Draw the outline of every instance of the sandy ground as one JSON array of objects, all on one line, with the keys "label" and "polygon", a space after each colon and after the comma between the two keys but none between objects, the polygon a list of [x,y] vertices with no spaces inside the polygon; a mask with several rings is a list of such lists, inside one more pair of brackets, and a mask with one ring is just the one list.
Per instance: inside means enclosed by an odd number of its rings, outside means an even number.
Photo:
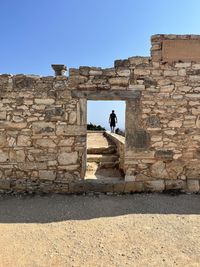
[{"label": "sandy ground", "polygon": [[137,194],[133,195],[111,196],[102,195],[98,196],[65,196],[61,195],[39,196],[16,196],[0,196],[0,267],[23,267],[64,266],[107,267],[114,266],[118,267],[129,266],[200,266],[200,195],[178,195],[174,196],[157,194]]}]

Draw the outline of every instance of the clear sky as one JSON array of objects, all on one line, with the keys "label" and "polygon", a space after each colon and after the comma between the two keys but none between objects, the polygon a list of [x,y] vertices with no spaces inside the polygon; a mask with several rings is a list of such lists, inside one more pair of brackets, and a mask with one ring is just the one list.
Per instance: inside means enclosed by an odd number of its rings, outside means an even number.
[{"label": "clear sky", "polygon": [[[138,55],[144,56],[149,55],[150,43],[150,35],[158,33],[170,33],[185,34],[189,33],[200,34],[200,0],[92,0],[0,0],[0,23],[1,27],[0,60],[0,73],[9,73],[14,74],[18,73],[46,75],[52,75],[51,63],[62,63],[70,67],[75,67],[87,65],[91,66],[112,67],[114,59],[121,59]],[[89,113],[92,108],[92,114],[97,114],[92,103],[88,108]],[[119,106],[119,111],[124,109],[124,105]],[[102,118],[102,122],[107,121],[107,118]],[[100,107],[104,110],[104,104]]]}]

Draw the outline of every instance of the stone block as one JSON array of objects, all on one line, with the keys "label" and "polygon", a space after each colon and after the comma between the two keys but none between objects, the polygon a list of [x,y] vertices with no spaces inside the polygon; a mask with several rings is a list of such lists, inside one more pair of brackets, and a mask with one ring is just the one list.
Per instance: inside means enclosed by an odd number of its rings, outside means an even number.
[{"label": "stone block", "polygon": [[110,77],[109,82],[111,85],[124,86],[128,86],[129,78],[125,77],[117,77],[115,78],[111,78]]},{"label": "stone block", "polygon": [[138,68],[137,70],[137,67],[134,71],[134,75],[142,76],[146,76],[150,75],[150,70],[146,69],[142,69],[144,68],[140,69]]},{"label": "stone block", "polygon": [[144,184],[144,190],[146,191],[157,192],[161,192],[165,190],[165,185],[164,180],[156,180],[152,181],[145,181]]},{"label": "stone block", "polygon": [[40,162],[42,163],[36,162],[25,162],[23,163],[19,163],[18,165],[19,169],[24,171],[35,170],[43,170],[47,169],[47,165],[46,162]]},{"label": "stone block", "polygon": [[166,168],[166,164],[162,161],[159,161],[155,162],[153,165],[152,163],[151,169],[151,173],[152,177],[160,179],[166,179],[168,178],[168,174]]},{"label": "stone block", "polygon": [[72,111],[69,115],[69,124],[75,124],[77,117],[77,113],[74,111]]},{"label": "stone block", "polygon": [[200,191],[200,187],[199,180],[187,180],[187,191],[194,193],[199,192]]},{"label": "stone block", "polygon": [[41,139],[37,139],[35,143],[36,145],[36,146],[40,147],[49,148],[55,148],[56,146],[55,142],[51,139],[47,138],[43,139],[45,138]]},{"label": "stone block", "polygon": [[173,160],[173,156],[174,154],[172,150],[157,150],[155,153],[155,158],[158,159],[166,161],[171,160]]},{"label": "stone block", "polygon": [[124,181],[120,181],[118,182],[113,182],[113,192],[116,193],[123,193],[124,191],[125,186],[125,182]]},{"label": "stone block", "polygon": [[43,170],[39,171],[39,179],[42,180],[55,180],[56,176],[56,172],[52,170]]},{"label": "stone block", "polygon": [[184,190],[186,187],[186,181],[180,180],[166,180],[165,182],[166,190]]},{"label": "stone block", "polygon": [[117,75],[121,77],[129,77],[130,75],[130,70],[128,69],[118,69],[117,71]]},{"label": "stone block", "polygon": [[159,116],[151,115],[153,116],[149,116],[147,119],[147,126],[153,128],[159,128],[160,126],[160,120]]},{"label": "stone block", "polygon": [[41,105],[51,105],[55,103],[55,100],[50,98],[35,98],[35,100],[34,100],[36,104]]},{"label": "stone block", "polygon": [[4,122],[0,122],[0,129],[3,129],[12,131],[19,130],[23,129],[27,127],[27,123],[23,122],[16,122],[18,123],[14,122],[6,121]]},{"label": "stone block", "polygon": [[0,151],[0,163],[4,163],[9,161],[9,159],[8,152],[1,150]]},{"label": "stone block", "polygon": [[0,189],[5,190],[9,190],[11,186],[11,184],[10,179],[4,179],[0,178]]},{"label": "stone block", "polygon": [[78,153],[76,152],[66,153],[68,152],[61,152],[58,156],[58,160],[59,164],[64,165],[76,164],[78,160]]},{"label": "stone block", "polygon": [[0,120],[6,120],[7,116],[7,115],[6,111],[1,111],[0,114]]},{"label": "stone block", "polygon": [[69,125],[65,124],[61,124],[59,125],[58,125],[56,129],[56,133],[57,135],[68,136],[73,136],[86,135],[87,129],[86,131],[86,126]]},{"label": "stone block", "polygon": [[145,130],[141,129],[138,129],[134,132],[132,142],[133,147],[138,148],[148,148],[150,143],[150,137],[149,132],[148,134]]},{"label": "stone block", "polygon": [[51,122],[46,122],[40,121],[42,122],[33,122],[32,124],[33,134],[46,135],[54,135],[55,133],[55,124]]},{"label": "stone block", "polygon": [[21,147],[27,146],[31,146],[31,140],[30,136],[26,135],[19,135],[17,138],[17,146],[20,146],[18,147],[23,146]]},{"label": "stone block", "polygon": [[144,190],[143,182],[138,182],[140,181],[134,182],[129,181],[131,182],[126,182],[125,184],[124,193],[130,193],[139,192],[143,192]]}]

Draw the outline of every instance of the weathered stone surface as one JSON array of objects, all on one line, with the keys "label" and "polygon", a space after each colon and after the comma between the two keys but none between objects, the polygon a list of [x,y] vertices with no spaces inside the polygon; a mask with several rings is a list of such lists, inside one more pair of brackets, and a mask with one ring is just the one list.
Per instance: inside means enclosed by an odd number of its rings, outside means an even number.
[{"label": "weathered stone surface", "polygon": [[165,189],[168,190],[185,190],[186,186],[186,182],[182,180],[166,180],[165,183]]},{"label": "weathered stone surface", "polygon": [[69,116],[69,124],[75,124],[77,117],[77,115],[75,111],[72,111]]},{"label": "weathered stone surface", "polygon": [[43,105],[50,105],[54,103],[56,101],[54,99],[46,98],[43,99],[37,98],[36,97],[35,102],[36,104]]},{"label": "weathered stone surface", "polygon": [[33,132],[34,134],[45,135],[51,135],[55,134],[55,124],[54,124],[50,122],[33,122],[32,125]]},{"label": "weathered stone surface", "polygon": [[65,152],[61,152],[58,156],[58,160],[59,164],[64,165],[76,164],[78,159],[78,153],[76,152],[69,153]]},{"label": "weathered stone surface", "polygon": [[84,126],[70,125],[64,124],[60,124],[62,125],[58,125],[56,130],[56,134],[58,135],[69,136],[74,136],[85,135],[86,133],[86,127]]},{"label": "weathered stone surface", "polygon": [[157,150],[155,153],[155,158],[159,159],[160,160],[173,160],[173,153],[174,155],[173,151],[169,150]]},{"label": "weathered stone surface", "polygon": [[111,78],[110,77],[109,82],[111,85],[124,86],[128,86],[129,79],[125,77],[119,77],[121,78],[117,77],[115,78]]},{"label": "weathered stone surface", "polygon": [[0,150],[0,163],[4,163],[9,161],[8,153],[2,150]]},{"label": "weathered stone surface", "polygon": [[17,138],[17,144],[19,147],[24,146],[30,146],[31,144],[31,137],[27,135],[19,135]]},{"label": "weathered stone surface", "polygon": [[165,184],[163,180],[159,180],[155,181],[148,181],[144,182],[144,190],[146,191],[157,192],[161,192],[165,190]]},{"label": "weathered stone surface", "polygon": [[187,180],[187,189],[190,193],[191,192],[195,193],[200,191],[200,187],[199,180]]},{"label": "weathered stone surface", "polygon": [[164,179],[168,178],[168,174],[166,170],[166,166],[164,162],[160,161],[158,161],[152,165],[151,171],[152,177],[163,179]]},{"label": "weathered stone surface", "polygon": [[47,139],[37,139],[35,143],[36,143],[37,146],[47,148],[55,148],[56,146],[55,142],[51,139],[47,138],[49,139],[45,138]]},{"label": "weathered stone surface", "polygon": [[45,170],[41,170],[40,172],[39,170],[39,179],[44,180],[54,180],[56,178],[56,174],[55,171],[47,170],[49,171]]},{"label": "weathered stone surface", "polygon": [[160,126],[160,118],[157,116],[149,116],[147,120],[147,126],[150,127],[155,128],[159,128]]},{"label": "weathered stone surface", "polygon": [[16,130],[20,130],[26,128],[27,124],[27,123],[20,122],[22,123],[17,122],[19,123],[6,121],[4,122],[0,122],[0,129],[4,129],[13,131]]},{"label": "weathered stone surface", "polygon": [[148,148],[150,141],[150,137],[149,132],[148,134],[145,130],[141,129],[137,129],[134,133],[133,140],[133,146],[136,148]]}]

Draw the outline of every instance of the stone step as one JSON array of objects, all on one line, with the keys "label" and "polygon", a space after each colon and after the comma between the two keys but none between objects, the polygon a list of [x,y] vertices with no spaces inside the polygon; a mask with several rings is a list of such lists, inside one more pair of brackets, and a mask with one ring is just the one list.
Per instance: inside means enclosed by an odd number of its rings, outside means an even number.
[{"label": "stone step", "polygon": [[113,145],[109,145],[111,146],[99,147],[88,147],[87,150],[87,154],[112,154],[116,153],[116,147]]},{"label": "stone step", "polygon": [[114,154],[115,155],[111,154],[104,155],[100,154],[88,154],[87,157],[87,162],[92,162],[101,163],[99,162],[103,163],[107,162],[112,163],[110,162],[115,163],[117,160],[118,162],[118,156]]}]

